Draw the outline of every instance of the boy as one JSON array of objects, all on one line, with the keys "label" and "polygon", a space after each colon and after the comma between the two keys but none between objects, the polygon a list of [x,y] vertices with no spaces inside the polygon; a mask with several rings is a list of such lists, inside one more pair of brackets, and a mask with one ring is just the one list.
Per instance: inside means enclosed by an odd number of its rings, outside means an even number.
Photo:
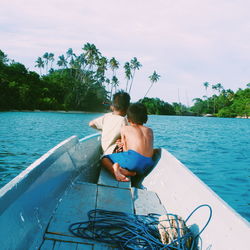
[{"label": "boy", "polygon": [[117,140],[121,138],[121,136],[120,132],[122,127],[128,124],[126,117],[125,118],[127,110],[130,103],[130,98],[129,94],[123,91],[119,91],[113,95],[113,99],[111,107],[112,113],[109,113],[102,116],[96,119],[91,121],[89,124],[91,127],[102,131],[101,142],[102,147],[104,154],[112,154],[116,148],[116,144]]},{"label": "boy", "polygon": [[142,124],[147,122],[147,111],[145,106],[141,103],[134,103],[128,108],[127,115],[130,126],[124,126],[121,130],[121,138],[123,145],[123,152],[114,154],[106,155],[102,158],[102,163],[114,176],[116,180],[125,182],[130,180],[125,176],[133,176],[137,174],[142,175],[150,170],[151,167],[153,167],[154,163],[152,159],[153,153],[153,131],[149,128]]}]

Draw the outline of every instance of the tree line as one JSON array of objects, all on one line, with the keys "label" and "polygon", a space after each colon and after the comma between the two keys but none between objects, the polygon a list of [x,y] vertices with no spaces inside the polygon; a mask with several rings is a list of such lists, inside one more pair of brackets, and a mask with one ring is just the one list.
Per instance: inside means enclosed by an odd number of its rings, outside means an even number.
[{"label": "tree line", "polygon": [[[119,61],[114,57],[109,59],[101,54],[94,44],[85,43],[80,54],[76,55],[71,47],[56,59],[54,53],[46,52],[35,61],[35,66],[40,70],[40,76],[37,72],[30,71],[22,64],[10,59],[4,52],[0,50],[0,110],[68,110],[91,111],[105,111],[109,105],[112,96],[120,87],[120,82],[117,76],[117,72],[121,67]],[[248,84],[246,89],[240,89],[235,92],[230,89],[224,89],[221,83],[213,85],[207,82],[203,83],[206,94],[201,98],[197,98],[193,99],[194,103],[190,108],[179,102],[175,102],[171,104],[157,98],[148,98],[147,95],[155,83],[160,80],[160,75],[155,71],[149,76],[150,86],[145,92],[144,96],[140,101],[146,105],[148,110],[149,114],[168,115],[204,115],[209,114],[213,116],[224,117],[234,117],[238,116],[245,117],[250,117],[250,84]],[[136,73],[143,66],[135,56],[123,65],[122,69],[126,80],[126,87],[123,89],[130,94],[133,89],[133,85]],[[209,87],[213,93],[211,97],[207,95]]]},{"label": "tree line", "polygon": [[[250,117],[250,83],[247,84],[245,89],[241,89],[241,88],[234,92],[233,90],[229,89],[224,89],[221,83],[218,83],[213,85],[208,82],[204,82],[203,85],[205,88],[206,94],[201,98],[197,98],[193,99],[194,105],[189,110],[196,115],[204,115],[211,114],[212,116],[223,117]],[[209,86],[213,92],[212,96],[208,97],[207,92]]]},{"label": "tree line", "polygon": [[[20,110],[26,109],[31,110],[37,109],[42,110],[70,110],[93,111],[104,111],[112,96],[119,88],[120,82],[117,76],[117,71],[121,64],[113,57],[109,59],[101,54],[94,44],[87,43],[83,46],[82,51],[79,55],[75,54],[72,48],[67,49],[66,54],[60,55],[56,61],[54,53],[46,52],[36,60],[35,65],[40,70],[40,75],[35,72],[29,70],[22,64],[9,59],[5,53],[0,50],[0,110],[11,110],[15,109]],[[126,80],[126,86],[125,91],[131,94],[134,79],[137,71],[143,66],[134,56],[130,61],[125,63],[123,67]],[[155,71],[149,77],[151,84],[145,95],[146,96],[155,82],[159,80],[160,76]]]}]

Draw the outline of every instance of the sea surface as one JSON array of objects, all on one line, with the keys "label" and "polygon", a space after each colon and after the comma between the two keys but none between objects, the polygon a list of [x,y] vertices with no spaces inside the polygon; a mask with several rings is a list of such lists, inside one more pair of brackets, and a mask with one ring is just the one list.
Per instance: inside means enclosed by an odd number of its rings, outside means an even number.
[{"label": "sea surface", "polygon": [[[166,148],[169,151],[190,169],[194,173],[200,178],[234,209],[246,219],[250,222],[250,119],[213,118],[195,117],[165,116],[155,116],[150,116],[147,125],[153,129],[155,140],[154,146]],[[0,188],[17,175],[36,159],[63,140],[73,135],[77,135],[80,139],[97,131],[88,127],[88,122],[102,114],[96,113],[41,112],[0,112]]]}]

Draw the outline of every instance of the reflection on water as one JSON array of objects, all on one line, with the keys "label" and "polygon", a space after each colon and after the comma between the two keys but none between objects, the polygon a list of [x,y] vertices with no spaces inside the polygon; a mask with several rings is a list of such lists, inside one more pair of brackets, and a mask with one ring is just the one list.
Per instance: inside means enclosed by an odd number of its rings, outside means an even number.
[{"label": "reflection on water", "polygon": [[[250,123],[250,119],[227,119],[195,117],[161,116],[150,116],[148,124],[154,131],[155,141],[155,147],[162,147],[167,149],[173,154],[196,174],[218,194],[244,217],[250,220],[250,211],[249,207],[250,199],[250,145],[249,141]],[[63,140],[73,135],[76,135],[81,138],[97,131],[88,127],[88,122],[101,114],[82,114],[43,112],[5,112],[0,114],[0,186],[3,186],[35,160],[50,149]]]}]

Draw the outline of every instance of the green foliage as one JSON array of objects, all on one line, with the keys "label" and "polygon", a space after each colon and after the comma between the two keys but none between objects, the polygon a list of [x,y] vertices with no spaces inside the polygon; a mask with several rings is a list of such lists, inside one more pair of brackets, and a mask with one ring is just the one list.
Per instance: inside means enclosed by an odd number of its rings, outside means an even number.
[{"label": "green foliage", "polygon": [[[189,109],[197,115],[212,114],[219,117],[250,117],[250,88],[240,89],[235,93],[230,89],[225,90],[222,85],[219,83],[215,85],[212,85],[212,89],[218,91],[218,95],[215,94],[209,98],[205,96],[205,99],[197,98],[194,99],[194,105]],[[246,85],[249,87],[249,84]]]},{"label": "green foliage", "polygon": [[[108,62],[98,51],[97,55],[93,50],[95,47],[90,45],[91,53],[88,52],[88,59],[91,63],[91,69],[86,70],[82,64],[87,62],[82,60],[83,55],[79,56],[76,64],[76,55],[69,49],[66,58],[63,55],[59,57],[59,65],[63,69],[50,69],[48,74],[41,77],[36,73],[29,71],[22,63],[12,62],[7,65],[8,60],[6,55],[0,50],[0,110],[8,110],[15,109],[20,110],[27,109],[32,110],[36,109],[45,110],[60,110],[58,109],[68,110],[103,111],[104,107],[103,103],[106,101],[107,92],[102,84],[105,79],[105,66]],[[54,62],[54,54],[46,52],[43,56],[38,58],[35,65],[41,70],[46,66],[46,74],[48,70],[49,62]],[[67,58],[72,60],[68,65]],[[119,81],[115,81],[116,86]],[[72,67],[68,68],[70,64]]]},{"label": "green foliage", "polygon": [[[110,99],[119,86],[119,80],[116,75],[116,71],[119,67],[119,62],[113,57],[109,60],[101,54],[94,44],[87,43],[83,46],[81,55],[76,55],[70,47],[65,55],[60,55],[55,63],[58,67],[53,69],[54,54],[46,52],[36,60],[35,65],[40,71],[40,75],[35,72],[30,71],[22,64],[9,59],[4,52],[0,49],[0,110],[10,110],[14,109],[21,110],[25,109],[32,110],[36,109],[47,110],[72,110],[95,111],[103,111],[105,108],[104,104]],[[199,98],[194,98],[194,104],[190,109],[180,103],[173,103],[172,105],[157,98],[146,98],[146,96],[155,82],[159,80],[160,76],[155,71],[149,77],[151,84],[141,102],[147,106],[149,114],[170,115],[197,115],[212,114],[219,117],[250,117],[250,83],[248,83],[246,89],[240,89],[234,93],[231,89],[225,90],[220,82],[214,85],[207,82],[202,83],[206,93],[203,99]],[[135,71],[142,66],[135,56],[130,62],[126,62],[124,66],[126,82],[126,90],[131,92]],[[212,88],[213,92],[212,96],[208,97],[207,92],[208,87]],[[111,70],[111,74],[107,74],[108,68]],[[106,76],[109,75],[110,79]]]},{"label": "green foliage", "polygon": [[147,108],[148,114],[165,115],[174,115],[176,114],[174,109],[172,105],[159,99],[160,98],[148,98],[146,97],[139,101],[142,102]]},{"label": "green foliage", "polygon": [[234,117],[237,115],[233,112],[235,111],[230,107],[226,107],[221,109],[220,109],[217,115],[219,117],[227,117],[229,118]]}]

